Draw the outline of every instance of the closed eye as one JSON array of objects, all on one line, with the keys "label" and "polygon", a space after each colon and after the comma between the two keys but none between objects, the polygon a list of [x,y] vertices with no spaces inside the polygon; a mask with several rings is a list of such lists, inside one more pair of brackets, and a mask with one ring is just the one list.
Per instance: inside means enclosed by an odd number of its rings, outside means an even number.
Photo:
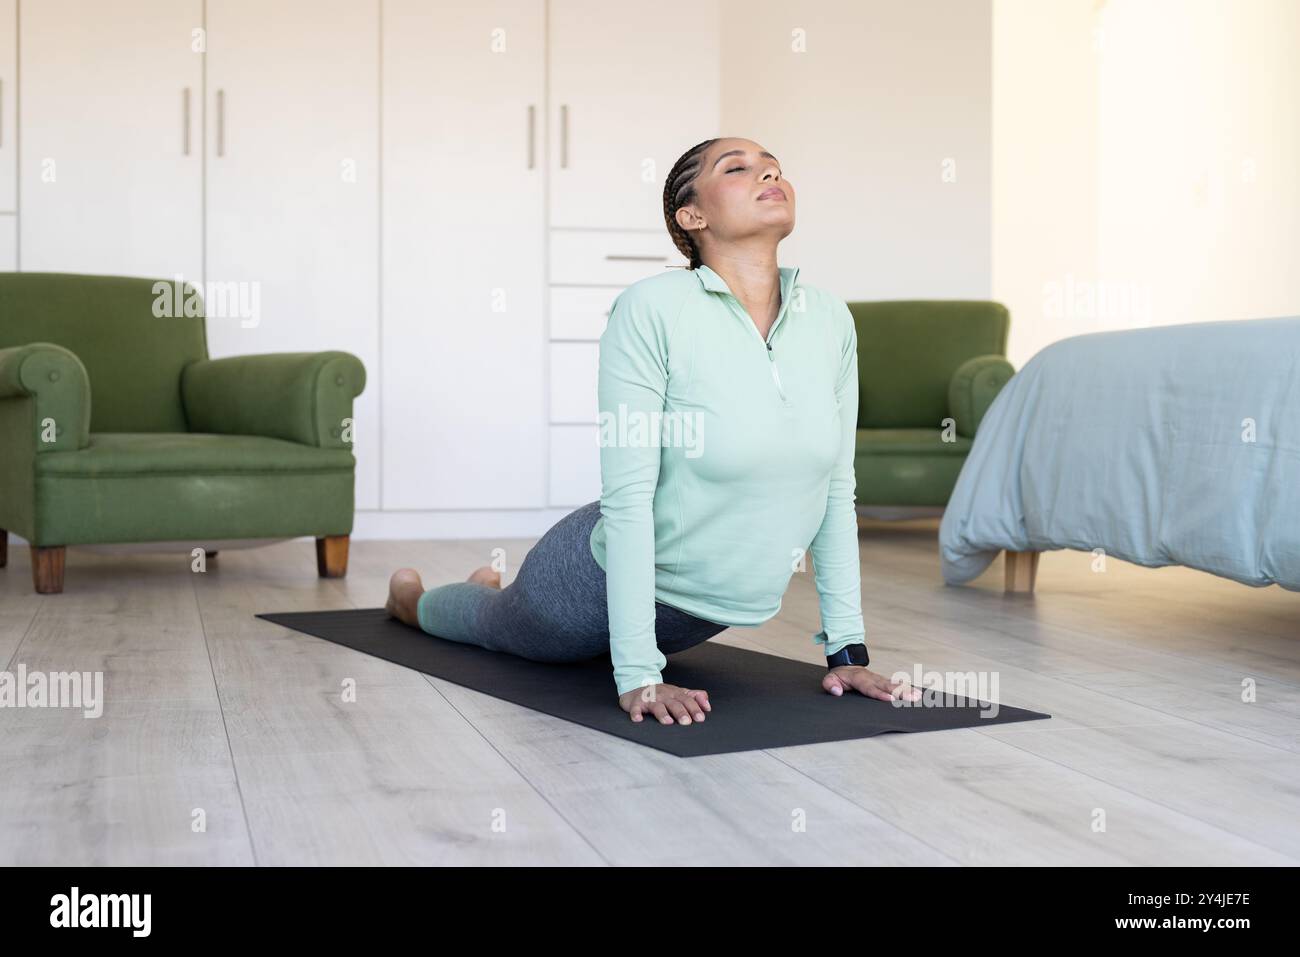
[{"label": "closed eye", "polygon": [[[735,167],[726,171],[728,174],[739,171],[743,171],[749,168],[741,165],[741,167]],[[778,171],[778,176],[782,175],[780,171]]]}]

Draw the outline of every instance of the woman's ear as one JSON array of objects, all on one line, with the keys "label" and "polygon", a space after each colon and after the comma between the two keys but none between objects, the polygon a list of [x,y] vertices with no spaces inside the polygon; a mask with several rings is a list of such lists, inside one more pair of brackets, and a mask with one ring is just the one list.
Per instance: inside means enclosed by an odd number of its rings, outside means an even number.
[{"label": "woman's ear", "polygon": [[707,225],[695,204],[688,204],[676,210],[675,219],[679,226],[689,231],[703,228]]}]

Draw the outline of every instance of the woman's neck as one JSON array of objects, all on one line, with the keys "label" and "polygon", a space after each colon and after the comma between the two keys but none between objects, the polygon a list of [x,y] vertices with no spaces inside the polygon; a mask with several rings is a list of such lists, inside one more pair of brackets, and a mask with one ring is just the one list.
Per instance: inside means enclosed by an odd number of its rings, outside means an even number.
[{"label": "woman's neck", "polygon": [[765,337],[779,313],[781,302],[780,274],[774,251],[768,256],[713,256],[705,263],[723,279],[732,293],[747,311],[761,335]]}]

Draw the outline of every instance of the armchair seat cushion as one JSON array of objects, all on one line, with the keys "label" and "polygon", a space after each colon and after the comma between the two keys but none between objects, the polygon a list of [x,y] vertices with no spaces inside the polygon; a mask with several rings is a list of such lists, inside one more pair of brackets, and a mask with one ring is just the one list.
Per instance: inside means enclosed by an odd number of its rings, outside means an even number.
[{"label": "armchair seat cushion", "polygon": [[351,473],[354,466],[353,454],[346,448],[320,448],[274,438],[248,435],[223,435],[204,433],[90,433],[90,446],[76,451],[50,452],[36,457],[36,474],[86,477],[145,474],[160,475],[205,475],[228,474],[331,472]]},{"label": "armchair seat cushion", "polygon": [[941,429],[882,428],[878,429],[858,429],[857,434],[857,456],[897,455],[927,455],[964,456],[970,451],[972,444],[971,439],[956,434],[951,442],[943,442]]},{"label": "armchair seat cushion", "polygon": [[355,461],[350,449],[317,447],[263,436],[198,433],[91,433],[89,446],[77,451],[46,452],[35,457],[34,508],[14,529],[39,545],[71,545],[87,543],[199,541],[215,538],[277,538],[350,534],[353,518]]},{"label": "armchair seat cushion", "polygon": [[957,435],[952,442],[942,442],[942,431],[937,428],[887,428],[858,430],[855,463],[857,504],[879,506],[935,506],[946,503],[972,445],[973,440]]}]

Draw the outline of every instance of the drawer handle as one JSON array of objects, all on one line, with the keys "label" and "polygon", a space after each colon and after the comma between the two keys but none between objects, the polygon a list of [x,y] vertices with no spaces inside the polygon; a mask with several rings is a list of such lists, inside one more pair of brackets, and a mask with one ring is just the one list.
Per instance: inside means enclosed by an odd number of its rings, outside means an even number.
[{"label": "drawer handle", "polygon": [[191,87],[184,87],[182,97],[183,155],[187,156],[191,155]]},{"label": "drawer handle", "polygon": [[562,104],[560,108],[561,144],[560,142],[561,150],[560,165],[562,169],[568,168],[568,108],[567,104]]},{"label": "drawer handle", "polygon": [[225,154],[225,102],[223,89],[217,89],[216,94],[216,155],[223,158]]},{"label": "drawer handle", "polygon": [[646,261],[659,262],[666,261],[668,257],[664,255],[633,255],[607,254],[605,258],[611,261]]}]

